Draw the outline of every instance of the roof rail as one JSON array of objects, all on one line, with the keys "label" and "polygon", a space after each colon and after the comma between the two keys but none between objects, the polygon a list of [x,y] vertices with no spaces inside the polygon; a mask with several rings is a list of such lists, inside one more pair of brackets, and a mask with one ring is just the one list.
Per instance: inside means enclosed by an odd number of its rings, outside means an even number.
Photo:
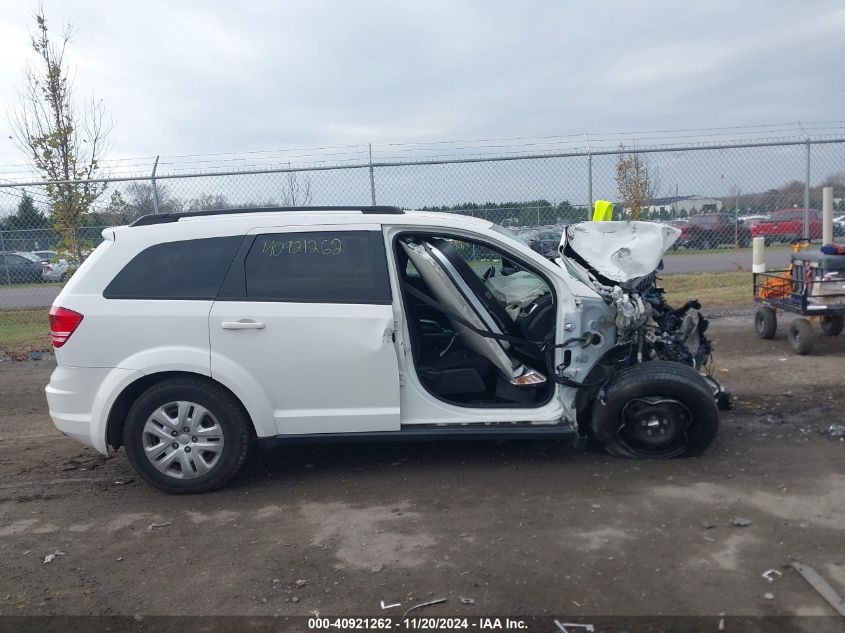
[{"label": "roof rail", "polygon": [[398,207],[394,206],[305,206],[301,207],[272,207],[234,208],[181,212],[174,212],[143,215],[128,226],[143,226],[176,222],[183,218],[254,213],[283,212],[308,212],[331,211],[355,211],[365,214],[401,214],[405,213]]}]

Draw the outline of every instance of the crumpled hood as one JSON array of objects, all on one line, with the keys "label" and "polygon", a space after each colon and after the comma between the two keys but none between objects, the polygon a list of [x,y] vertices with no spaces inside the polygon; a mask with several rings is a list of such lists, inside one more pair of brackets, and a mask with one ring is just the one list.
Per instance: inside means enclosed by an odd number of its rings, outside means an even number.
[{"label": "crumpled hood", "polygon": [[610,280],[621,283],[647,275],[656,270],[665,252],[680,236],[681,230],[668,225],[644,221],[608,221],[606,222],[583,222],[568,226],[561,237],[560,250],[562,255],[567,245],[599,274]]}]

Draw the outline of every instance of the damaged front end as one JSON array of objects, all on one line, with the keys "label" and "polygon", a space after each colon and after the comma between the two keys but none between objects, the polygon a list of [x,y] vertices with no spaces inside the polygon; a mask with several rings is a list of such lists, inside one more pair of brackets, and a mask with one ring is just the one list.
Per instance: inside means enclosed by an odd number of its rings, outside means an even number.
[{"label": "damaged front end", "polygon": [[653,360],[673,361],[693,367],[705,378],[713,390],[714,398],[720,409],[730,409],[730,395],[712,375],[712,345],[706,334],[709,323],[700,313],[701,305],[695,298],[675,309],[666,302],[664,289],[658,286],[657,272],[662,269],[662,256],[678,238],[681,231],[668,225],[638,221],[618,221],[614,222],[584,222],[567,227],[562,236],[559,249],[561,259],[557,260],[570,274],[594,289],[615,312],[615,323],[617,331],[617,347],[629,350],[620,363],[633,364]]}]

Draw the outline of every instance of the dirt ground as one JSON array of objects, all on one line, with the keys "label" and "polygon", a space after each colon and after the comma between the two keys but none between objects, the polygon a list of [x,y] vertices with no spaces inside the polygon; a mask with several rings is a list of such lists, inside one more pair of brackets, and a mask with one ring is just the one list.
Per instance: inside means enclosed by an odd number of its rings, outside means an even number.
[{"label": "dirt ground", "polygon": [[[791,354],[782,331],[774,341],[757,341],[749,317],[716,319],[712,325],[718,375],[735,394],[735,410],[724,415],[719,438],[704,457],[666,462],[630,462],[592,453],[579,453],[558,442],[500,442],[282,448],[253,459],[224,490],[203,496],[175,497],[154,492],[134,476],[122,451],[108,460],[56,432],[48,417],[43,393],[53,362],[0,362],[0,615],[34,614],[213,615],[400,615],[409,606],[441,597],[447,602],[416,611],[420,615],[835,615],[832,610],[788,564],[795,558],[813,567],[845,596],[845,442],[830,431],[830,424],[843,423],[845,338],[823,340],[811,357]],[[770,584],[760,575],[773,567],[784,574]],[[734,517],[751,521],[745,528],[730,525]],[[382,611],[381,601],[403,605]],[[45,555],[63,552],[45,565]]]}]

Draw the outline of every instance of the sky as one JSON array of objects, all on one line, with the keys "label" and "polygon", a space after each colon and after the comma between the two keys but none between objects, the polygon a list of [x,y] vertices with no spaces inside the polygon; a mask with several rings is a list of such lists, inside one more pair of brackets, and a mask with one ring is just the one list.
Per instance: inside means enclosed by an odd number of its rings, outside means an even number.
[{"label": "sky", "polygon": [[[44,8],[56,36],[64,22],[72,22],[76,34],[66,57],[75,74],[78,98],[101,98],[114,123],[110,159],[298,148],[375,144],[384,153],[391,143],[420,143],[448,140],[529,137],[622,131],[677,130],[844,119],[845,88],[841,71],[845,50],[845,2],[817,0],[710,0],[701,3],[666,0],[541,1],[464,0],[246,1],[146,0],[142,2],[44,0]],[[0,109],[14,104],[31,51],[27,43],[35,1],[0,0]],[[0,168],[22,163],[5,116],[0,117]]]}]

